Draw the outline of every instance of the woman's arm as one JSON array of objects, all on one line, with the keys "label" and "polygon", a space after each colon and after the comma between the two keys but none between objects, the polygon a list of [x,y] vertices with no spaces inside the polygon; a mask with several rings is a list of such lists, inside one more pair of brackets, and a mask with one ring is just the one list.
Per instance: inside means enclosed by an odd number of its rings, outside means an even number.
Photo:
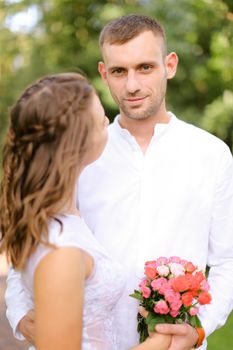
[{"label": "woman's arm", "polygon": [[41,261],[37,267],[34,278],[35,298],[35,342],[37,350],[81,350],[83,301],[84,293],[84,282],[87,272],[84,252],[76,248],[59,248],[49,254]]},{"label": "woman's arm", "polygon": [[152,336],[148,338],[142,343],[130,349],[131,350],[168,350],[169,347],[171,342],[171,336],[169,335],[164,335],[156,333],[152,333],[154,334]]}]

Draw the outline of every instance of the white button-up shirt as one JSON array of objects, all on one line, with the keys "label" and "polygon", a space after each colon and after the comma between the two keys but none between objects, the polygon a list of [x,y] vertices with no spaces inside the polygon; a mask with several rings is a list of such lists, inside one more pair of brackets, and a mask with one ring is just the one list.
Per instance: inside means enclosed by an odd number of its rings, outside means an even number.
[{"label": "white button-up shirt", "polygon": [[179,256],[193,262],[204,269],[208,264],[211,268],[209,278],[213,300],[210,306],[202,307],[201,318],[203,326],[207,335],[223,324],[232,307],[233,293],[233,167],[232,156],[228,148],[222,141],[202,130],[179,120],[172,114],[169,124],[157,124],[150,145],[144,155],[134,137],[125,129],[120,128],[118,116],[109,128],[109,141],[101,158],[86,168],[80,177],[78,191],[80,211],[85,220],[98,239],[116,259],[123,264],[128,275],[128,284],[124,294],[117,306],[117,323],[119,338],[119,350],[127,349],[137,342],[136,322],[137,302],[128,296],[136,288],[143,275],[144,261],[155,259],[160,256]]},{"label": "white button-up shirt", "polygon": [[[129,297],[143,276],[144,261],[155,259],[160,256],[178,256],[191,261],[204,269],[208,264],[210,268],[209,281],[211,285],[212,303],[202,308],[200,317],[207,336],[217,328],[223,325],[233,306],[233,163],[231,154],[228,148],[222,141],[202,130],[179,120],[171,114],[171,121],[167,124],[156,124],[153,137],[147,150],[144,155],[134,137],[126,130],[121,128],[117,117],[109,127],[109,140],[102,156],[83,171],[79,180],[78,191],[78,199],[80,211],[86,222],[98,239],[113,257],[123,264],[128,277],[125,293],[116,306],[116,326],[118,330],[118,350],[125,350],[138,342],[136,327],[137,301]],[[26,308],[27,302],[18,280],[18,288],[14,280],[14,292],[10,294],[10,287],[7,293],[8,309],[8,317],[14,329]],[[16,319],[14,312],[14,307],[21,308],[22,312],[18,311]],[[17,302],[13,301],[12,294],[17,295]],[[14,276],[9,275],[9,287]],[[206,349],[206,343],[200,349]]]}]

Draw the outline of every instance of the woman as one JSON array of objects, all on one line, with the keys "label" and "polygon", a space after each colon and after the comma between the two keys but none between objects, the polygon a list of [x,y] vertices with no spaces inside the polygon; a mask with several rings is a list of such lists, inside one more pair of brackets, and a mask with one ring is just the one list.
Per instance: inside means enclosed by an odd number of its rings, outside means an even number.
[{"label": "woman", "polygon": [[[21,270],[25,286],[33,296],[35,304],[36,346],[38,350],[64,349],[69,350],[95,350],[116,350],[114,332],[114,306],[118,300],[124,287],[125,277],[122,269],[103,249],[89,230],[82,219],[76,206],[76,181],[84,167],[97,159],[104,149],[107,139],[107,130],[108,120],[105,116],[103,108],[94,90],[82,75],[74,73],[66,73],[45,77],[26,89],[11,111],[11,119],[3,152],[3,178],[1,186],[1,196],[0,213],[2,240],[1,250],[5,250],[8,258],[15,269]],[[170,337],[155,335],[142,344],[133,348],[133,350],[168,349]]]}]

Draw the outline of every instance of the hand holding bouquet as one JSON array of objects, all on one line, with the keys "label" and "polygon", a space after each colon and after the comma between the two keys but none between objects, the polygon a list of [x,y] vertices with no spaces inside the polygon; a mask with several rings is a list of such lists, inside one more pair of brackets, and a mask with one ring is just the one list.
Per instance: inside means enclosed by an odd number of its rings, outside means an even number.
[{"label": "hand holding bouquet", "polygon": [[204,274],[191,262],[182,259],[178,257],[171,257],[169,258],[161,257],[154,261],[149,261],[145,263],[145,276],[139,284],[140,290],[135,290],[131,296],[139,300],[141,305],[148,311],[148,315],[145,319],[138,313],[138,331],[140,335],[140,342],[142,342],[149,336],[148,331],[153,332],[157,323],[188,323],[195,327],[201,327],[201,323],[197,315],[199,310],[200,305],[210,304],[211,298],[209,291],[209,285]]}]

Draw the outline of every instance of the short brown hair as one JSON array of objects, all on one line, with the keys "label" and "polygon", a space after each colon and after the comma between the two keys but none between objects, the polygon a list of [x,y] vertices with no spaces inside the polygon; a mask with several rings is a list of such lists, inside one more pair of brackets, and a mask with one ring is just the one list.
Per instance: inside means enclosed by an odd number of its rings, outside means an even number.
[{"label": "short brown hair", "polygon": [[164,52],[166,53],[167,49],[166,48],[166,37],[164,29],[158,21],[150,17],[143,15],[131,14],[129,15],[123,16],[112,21],[107,24],[102,30],[100,34],[99,41],[100,48],[102,48],[104,43],[114,44],[118,44],[120,45],[125,43],[145,31],[152,31],[155,36],[159,36],[162,38],[164,45]]}]

